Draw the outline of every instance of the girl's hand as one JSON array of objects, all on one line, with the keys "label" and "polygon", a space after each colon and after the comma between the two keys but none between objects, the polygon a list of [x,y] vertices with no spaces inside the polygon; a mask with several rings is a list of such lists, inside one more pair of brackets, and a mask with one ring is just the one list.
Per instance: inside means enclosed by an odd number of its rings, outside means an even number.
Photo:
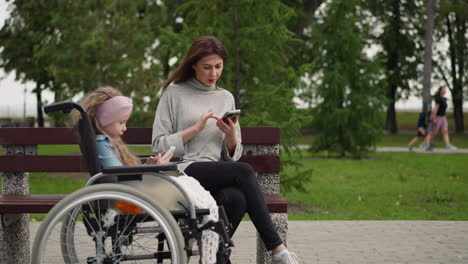
[{"label": "girl's hand", "polygon": [[169,154],[169,156],[165,159],[161,159],[162,154],[160,153],[155,156],[148,157],[146,164],[166,164],[170,163],[171,158],[173,157],[174,153]]}]

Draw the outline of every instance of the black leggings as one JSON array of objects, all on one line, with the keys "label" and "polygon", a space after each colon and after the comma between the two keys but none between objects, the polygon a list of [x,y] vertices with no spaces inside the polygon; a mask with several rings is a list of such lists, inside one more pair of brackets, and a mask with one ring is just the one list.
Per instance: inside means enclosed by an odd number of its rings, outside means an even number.
[{"label": "black leggings", "polygon": [[269,212],[254,171],[250,165],[240,162],[196,162],[189,165],[185,170],[186,174],[193,177],[198,180],[203,187],[211,193],[219,205],[224,205],[228,217],[236,230],[246,210],[250,217],[267,249],[272,250],[283,243],[275,228],[270,217]]}]

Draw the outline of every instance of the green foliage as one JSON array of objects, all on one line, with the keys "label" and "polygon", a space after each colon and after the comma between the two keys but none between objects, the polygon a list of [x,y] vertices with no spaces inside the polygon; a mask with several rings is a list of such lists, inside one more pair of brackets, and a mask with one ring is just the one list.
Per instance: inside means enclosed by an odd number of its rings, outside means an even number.
[{"label": "green foliage", "polygon": [[315,44],[321,56],[316,61],[319,69],[314,76],[320,80],[316,82],[315,97],[318,103],[314,110],[314,118],[313,123],[319,134],[313,143],[314,151],[328,150],[344,156],[348,153],[357,157],[365,155],[368,150],[375,145],[381,133],[381,115],[383,102],[381,86],[379,80],[379,68],[377,63],[370,60],[363,54],[364,42],[361,34],[366,34],[366,28],[360,24],[355,1],[345,1],[337,0],[330,3],[324,11],[323,21],[315,26],[312,33],[316,36]]},{"label": "green foliage", "polygon": [[422,18],[425,11],[424,5],[424,1],[405,1],[397,0],[393,1],[383,0],[362,1],[361,6],[370,12],[371,16],[367,19],[370,23],[374,23],[374,27],[384,26],[380,31],[374,28],[367,40],[373,44],[378,44],[382,46],[382,50],[377,53],[377,55],[385,67],[385,77],[387,85],[387,91],[393,87],[397,87],[394,94],[387,93],[389,100],[397,100],[401,98],[408,98],[412,92],[416,91],[422,88],[421,82],[410,82],[419,79],[417,65],[422,63],[422,54],[423,48],[421,44],[423,32],[423,23]]},{"label": "green foliage", "polygon": [[[112,1],[85,1],[55,0],[53,1],[15,1],[11,17],[2,29],[1,38],[9,40],[2,43],[3,50],[1,52],[3,65],[7,65],[7,71],[15,69],[24,81],[31,80],[44,85],[41,89],[50,89],[55,92],[55,101],[71,100],[74,96],[91,91],[102,85],[114,86],[134,99],[136,116],[147,111],[153,112],[156,104],[156,95],[161,77],[162,67],[155,57],[157,45],[155,41],[160,25],[159,15],[166,11],[155,3],[141,0]],[[139,121],[140,126],[149,126],[152,122],[152,118]]]}]

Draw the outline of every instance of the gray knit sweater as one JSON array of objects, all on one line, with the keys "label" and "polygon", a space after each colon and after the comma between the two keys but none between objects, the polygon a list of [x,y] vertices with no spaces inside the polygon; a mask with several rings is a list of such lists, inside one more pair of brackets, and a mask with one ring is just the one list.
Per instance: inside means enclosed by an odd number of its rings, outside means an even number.
[{"label": "gray knit sweater", "polygon": [[216,116],[221,117],[226,111],[235,110],[234,98],[230,92],[217,86],[207,87],[194,78],[181,83],[173,84],[166,88],[162,95],[156,111],[153,127],[152,142],[152,150],[157,153],[166,151],[172,146],[176,146],[175,156],[182,157],[183,161],[178,165],[178,169],[183,171],[192,163],[198,161],[218,161],[222,160],[231,161],[236,161],[241,157],[242,153],[241,136],[239,122],[237,122],[236,127],[237,143],[234,154],[231,157],[224,140],[225,135],[216,125],[216,120],[209,118],[204,129],[185,144],[183,144],[182,131],[187,128],[192,126],[200,119],[201,115],[211,108]]}]

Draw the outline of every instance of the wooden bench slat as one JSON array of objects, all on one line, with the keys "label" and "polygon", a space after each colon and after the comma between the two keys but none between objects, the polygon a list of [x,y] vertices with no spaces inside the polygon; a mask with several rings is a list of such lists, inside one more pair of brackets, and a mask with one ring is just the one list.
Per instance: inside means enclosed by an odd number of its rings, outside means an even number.
[{"label": "wooden bench slat", "polygon": [[[12,173],[15,172],[88,172],[83,158],[79,155],[35,155],[13,156],[0,155],[0,167],[2,172]],[[240,161],[250,164],[256,172],[263,173],[272,173],[280,171],[280,160],[279,156],[273,155],[247,155],[242,157]]]},{"label": "wooden bench slat", "polygon": [[7,213],[11,214],[24,213],[46,213],[57,203],[67,195],[65,194],[36,194],[32,195],[0,195],[0,213]]},{"label": "wooden bench slat", "polygon": [[[0,128],[0,144],[27,145],[57,145],[78,144],[72,128]],[[280,144],[280,129],[277,127],[242,127],[241,130],[243,144]],[[128,129],[123,138],[127,144],[151,144],[152,128],[132,127]]]},{"label": "wooden bench slat", "polygon": [[[31,194],[27,195],[0,195],[0,213],[2,214],[9,213],[7,214],[28,213],[48,213],[51,208],[62,199],[67,196],[65,194]],[[264,197],[267,203],[270,213],[287,213],[287,201],[279,194],[265,194]]]}]

